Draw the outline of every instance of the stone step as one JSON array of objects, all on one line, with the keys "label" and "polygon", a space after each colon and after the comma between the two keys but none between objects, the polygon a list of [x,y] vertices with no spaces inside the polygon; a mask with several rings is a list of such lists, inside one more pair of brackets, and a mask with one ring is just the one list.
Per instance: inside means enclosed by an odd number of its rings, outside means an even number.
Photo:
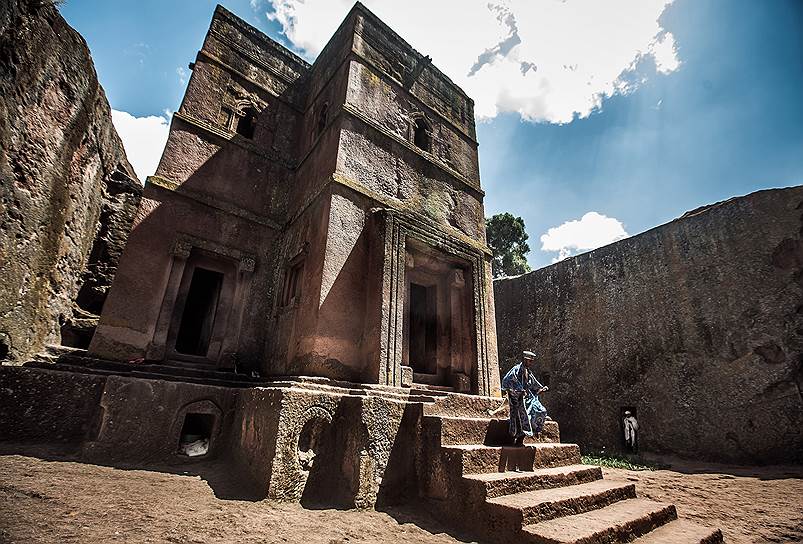
[{"label": "stone step", "polygon": [[580,454],[579,447],[575,444],[544,443],[526,445],[522,447],[518,447],[474,445],[457,445],[441,446],[441,451],[447,464],[456,464],[460,466],[461,474],[470,474],[512,471],[517,468],[523,471],[530,471],[536,469],[576,464],[580,464]]},{"label": "stone step", "polygon": [[215,377],[202,377],[179,375],[150,371],[145,368],[139,369],[130,369],[126,370],[84,365],[77,365],[60,362],[54,363],[32,362],[26,363],[25,367],[69,372],[111,376],[120,376],[144,379],[171,381],[178,381],[200,385],[243,388],[255,386],[253,382],[239,380],[234,378],[235,374],[229,379],[222,379]]},{"label": "stone step", "polygon": [[719,544],[723,542],[723,536],[720,530],[702,526],[685,519],[678,519],[670,522],[633,541],[633,544]]},{"label": "stone step", "polygon": [[69,372],[111,376],[120,376],[154,380],[175,381],[200,385],[241,388],[258,387],[279,387],[294,388],[354,396],[375,396],[402,402],[418,402],[425,404],[435,402],[435,397],[427,395],[413,395],[402,389],[391,390],[379,388],[361,387],[357,384],[350,388],[346,382],[333,382],[341,385],[331,385],[298,379],[286,379],[278,380],[261,377],[256,379],[246,375],[220,371],[179,367],[167,365],[142,363],[138,364],[99,360],[88,358],[75,358],[70,356],[66,358],[62,357],[56,362],[48,362],[42,358],[26,363],[27,367]]},{"label": "stone step", "polygon": [[455,388],[447,385],[429,384],[423,381],[419,382],[414,377],[413,389],[420,391],[434,392],[443,393],[452,393],[456,392]]},{"label": "stone step", "polygon": [[497,497],[487,500],[487,506],[491,519],[496,522],[491,525],[511,527],[511,535],[524,525],[543,522],[560,517],[584,513],[610,505],[619,501],[636,498],[635,484],[630,483],[612,482],[600,479],[595,481],[563,487],[535,490]]},{"label": "stone step", "polygon": [[445,393],[438,397],[434,404],[425,407],[425,415],[460,417],[487,418],[493,417],[500,418],[507,418],[507,407],[492,416],[488,413],[501,405],[503,399],[500,397],[490,397],[460,393]]},{"label": "stone step", "polygon": [[350,388],[347,382],[339,382],[341,385],[329,385],[321,383],[315,383],[284,378],[282,379],[271,379],[261,387],[292,387],[310,391],[315,391],[363,397],[376,397],[403,402],[429,404],[435,402],[435,397],[421,392],[414,394],[398,388],[391,390],[387,388],[363,387],[356,384]]},{"label": "stone step", "polygon": [[614,503],[603,508],[528,525],[522,528],[523,541],[539,544],[608,544],[618,542],[628,542],[676,519],[677,513],[674,505],[642,499],[629,499]]},{"label": "stone step", "polygon": [[[425,419],[435,424],[440,430],[441,445],[461,445],[480,444],[496,446],[513,445],[513,441],[508,432],[508,419],[473,417],[435,416],[425,416]],[[524,442],[528,444],[537,443],[560,443],[558,423],[550,420],[545,423],[544,429],[538,437],[527,437]]]},{"label": "stone step", "polygon": [[598,466],[577,464],[540,469],[529,472],[502,472],[478,474],[467,474],[463,476],[464,483],[475,494],[483,499],[496,497],[540,489],[547,489],[586,483],[602,479],[602,469]]}]

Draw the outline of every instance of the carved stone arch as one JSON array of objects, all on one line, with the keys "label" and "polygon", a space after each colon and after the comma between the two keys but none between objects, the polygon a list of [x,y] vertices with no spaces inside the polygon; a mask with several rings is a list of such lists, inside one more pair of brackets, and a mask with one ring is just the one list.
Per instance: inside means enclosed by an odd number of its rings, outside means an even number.
[{"label": "carved stone arch", "polygon": [[[188,422],[188,418],[193,418],[202,423],[205,419],[208,426],[208,438],[209,442],[208,453],[212,453],[222,428],[223,411],[216,403],[208,399],[203,399],[190,402],[184,405],[177,413],[172,426],[170,436],[176,452],[180,444],[182,433]],[[197,458],[205,458],[209,454],[206,454]]]},{"label": "carved stone arch", "polygon": [[234,131],[244,137],[249,139],[253,139],[258,117],[262,109],[250,99],[244,99],[237,102],[235,106],[234,117]]},{"label": "carved stone arch", "polygon": [[297,423],[294,434],[295,438],[294,442],[297,459],[298,467],[305,480],[314,464],[314,458],[321,453],[319,449],[323,444],[323,440],[333,420],[333,414],[324,406],[314,405],[307,408]]}]

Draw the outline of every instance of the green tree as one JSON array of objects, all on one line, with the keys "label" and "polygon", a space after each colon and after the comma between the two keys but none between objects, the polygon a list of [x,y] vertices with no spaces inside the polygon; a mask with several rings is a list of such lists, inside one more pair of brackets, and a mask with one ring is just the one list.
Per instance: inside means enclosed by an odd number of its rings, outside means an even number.
[{"label": "green tree", "polygon": [[527,241],[528,236],[525,230],[525,224],[523,219],[506,212],[486,218],[486,232],[487,242],[493,253],[492,268],[494,278],[523,274],[530,271],[525,255],[530,251]]}]

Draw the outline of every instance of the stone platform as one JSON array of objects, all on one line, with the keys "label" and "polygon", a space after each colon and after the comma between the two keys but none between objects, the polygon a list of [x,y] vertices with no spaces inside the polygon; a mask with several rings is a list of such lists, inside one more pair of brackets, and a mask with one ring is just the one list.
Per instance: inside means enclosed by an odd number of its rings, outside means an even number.
[{"label": "stone platform", "polygon": [[[359,508],[414,502],[437,513],[444,522],[487,541],[521,540],[540,543],[579,543],[644,542],[704,543],[721,542],[721,532],[678,520],[675,506],[637,498],[633,484],[614,484],[604,481],[600,467],[582,465],[578,445],[560,443],[558,423],[549,420],[541,436],[518,448],[509,445],[506,412],[493,419],[488,412],[500,405],[499,398],[466,395],[421,387],[400,388],[299,377],[258,378],[165,365],[128,364],[87,358],[84,352],[57,350],[24,367],[0,367],[0,444],[45,443],[61,448],[80,461],[143,469],[197,473],[207,480],[219,497],[297,501],[303,504]],[[206,454],[191,458],[178,452],[182,439],[188,433],[205,433],[209,446]]]}]

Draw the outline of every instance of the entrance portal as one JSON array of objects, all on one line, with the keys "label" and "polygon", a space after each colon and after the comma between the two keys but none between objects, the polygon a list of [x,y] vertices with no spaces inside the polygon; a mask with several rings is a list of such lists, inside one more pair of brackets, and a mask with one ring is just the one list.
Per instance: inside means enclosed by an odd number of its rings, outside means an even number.
[{"label": "entrance portal", "polygon": [[164,359],[174,362],[230,368],[233,363],[228,354],[232,352],[226,343],[238,332],[229,328],[232,317],[236,317],[232,310],[241,275],[237,271],[237,263],[233,259],[203,250],[193,248],[181,270],[181,276],[171,306],[169,326],[166,337]]},{"label": "entrance portal", "polygon": [[437,289],[436,285],[428,286],[411,283],[410,288],[410,322],[409,345],[409,365],[413,368],[414,372],[426,374],[437,374]]},{"label": "entrance portal", "polygon": [[402,364],[413,368],[413,382],[431,385],[447,386],[462,392],[471,392],[477,387],[474,315],[471,279],[471,265],[461,259],[443,253],[417,240],[407,240],[405,273],[406,285],[404,307],[404,338]]},{"label": "entrance portal", "polygon": [[182,315],[175,346],[176,351],[183,354],[206,357],[208,351],[216,314],[223,277],[222,273],[196,267],[193,272],[190,286]]}]

